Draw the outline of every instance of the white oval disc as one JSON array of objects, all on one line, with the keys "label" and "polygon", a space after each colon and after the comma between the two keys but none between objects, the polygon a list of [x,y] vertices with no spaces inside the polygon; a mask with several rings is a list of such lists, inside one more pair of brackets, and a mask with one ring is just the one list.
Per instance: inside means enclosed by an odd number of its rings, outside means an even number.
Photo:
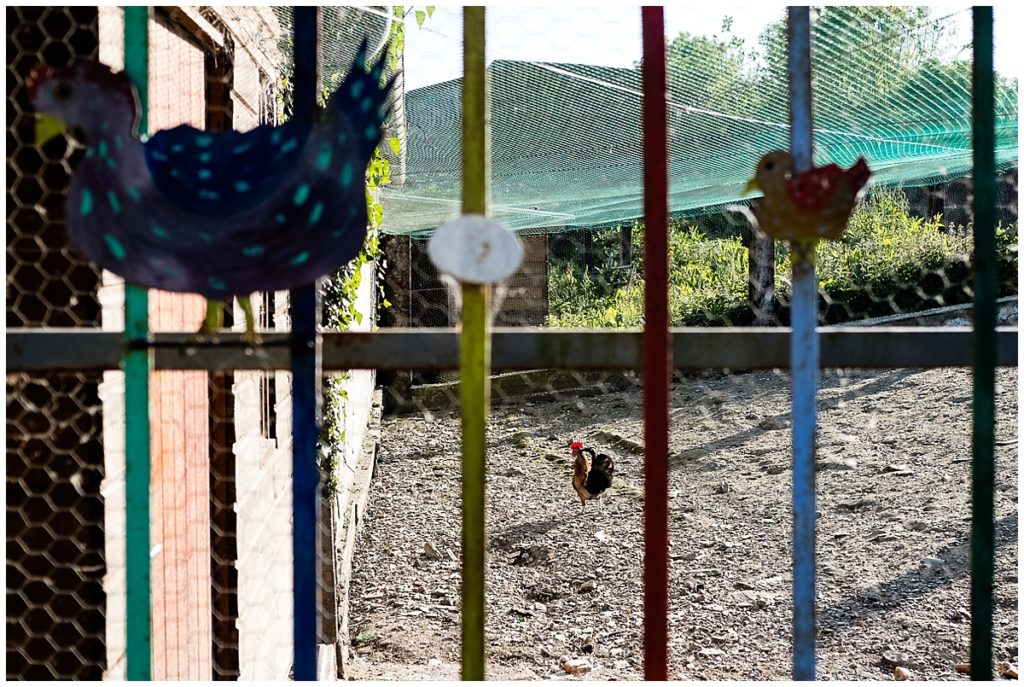
[{"label": "white oval disc", "polygon": [[523,258],[523,248],[518,238],[501,224],[481,215],[462,215],[438,228],[428,243],[428,255],[435,266],[441,271],[463,282],[479,284],[496,283],[511,276],[519,267]]}]

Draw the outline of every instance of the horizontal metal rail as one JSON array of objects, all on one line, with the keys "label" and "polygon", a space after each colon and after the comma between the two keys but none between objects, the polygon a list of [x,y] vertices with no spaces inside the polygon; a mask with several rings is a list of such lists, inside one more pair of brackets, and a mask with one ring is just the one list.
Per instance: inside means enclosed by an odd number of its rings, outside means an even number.
[{"label": "horizontal metal rail", "polygon": [[[971,327],[889,327],[885,328],[829,327],[820,328],[821,368],[969,367],[972,363],[973,340]],[[493,370],[519,370],[547,368],[604,370],[643,369],[643,335],[641,330],[548,330],[528,328],[498,328],[493,330],[492,361]],[[355,369],[397,369],[456,370],[459,366],[458,329],[400,329],[365,332],[323,333],[323,370],[332,371]],[[790,367],[790,328],[678,328],[671,330],[675,370],[719,369],[746,370]],[[121,333],[78,329],[12,329],[6,335],[7,372],[103,371],[119,369],[122,354]],[[191,333],[154,333],[149,341],[136,341],[138,348],[153,347],[156,370],[289,370],[289,333],[265,333],[261,347],[252,350],[237,333],[227,333],[209,341],[195,342]],[[997,329],[997,366],[1017,367],[1017,326]]]}]

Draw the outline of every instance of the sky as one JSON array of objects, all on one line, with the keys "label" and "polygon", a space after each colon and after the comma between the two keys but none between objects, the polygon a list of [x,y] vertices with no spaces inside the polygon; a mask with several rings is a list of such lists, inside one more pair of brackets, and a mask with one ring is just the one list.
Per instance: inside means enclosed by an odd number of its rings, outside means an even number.
[{"label": "sky", "polygon": [[[638,7],[607,3],[599,6],[529,6],[500,4],[487,8],[487,60],[504,59],[569,62],[607,66],[630,66],[640,57],[640,15]],[[436,6],[435,13],[418,28],[412,14],[407,18],[405,76],[407,90],[459,77],[461,73],[461,5]],[[711,2],[700,5],[674,3],[666,9],[666,34],[671,38],[681,31],[704,35],[720,34],[724,17],[732,17],[731,34],[744,39],[747,51],[757,46],[757,36],[769,22],[784,15],[784,4],[761,3]],[[996,3],[995,17],[996,67],[1001,73],[1020,78],[1023,60],[1018,28],[1024,25],[1024,15],[1017,1]],[[969,40],[970,14],[966,5],[936,7],[933,17],[956,13],[952,20],[965,42]]]}]

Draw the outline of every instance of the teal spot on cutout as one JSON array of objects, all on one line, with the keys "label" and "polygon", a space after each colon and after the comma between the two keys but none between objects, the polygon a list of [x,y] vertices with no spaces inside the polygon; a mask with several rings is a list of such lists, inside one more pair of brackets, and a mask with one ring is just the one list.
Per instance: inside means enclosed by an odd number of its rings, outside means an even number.
[{"label": "teal spot on cutout", "polygon": [[101,140],[98,144],[98,154],[100,158],[104,158],[108,155],[109,151],[109,146],[105,140]]},{"label": "teal spot on cutout", "polygon": [[202,189],[197,193],[201,198],[209,200],[216,200],[220,198],[219,193],[206,189]]},{"label": "teal spot on cutout", "polygon": [[199,155],[200,162],[205,164],[210,162],[212,158],[213,153],[209,151],[205,151]]},{"label": "teal spot on cutout", "polygon": [[91,147],[86,150],[85,157],[88,159],[93,159],[95,156],[95,149]]},{"label": "teal spot on cutout", "polygon": [[247,151],[251,148],[251,143],[247,142],[235,146],[232,150],[233,154],[239,154],[243,153]]},{"label": "teal spot on cutout", "polygon": [[281,146],[281,152],[285,153],[289,152],[297,147],[297,141],[295,138],[291,138]]},{"label": "teal spot on cutout", "polygon": [[365,138],[369,141],[376,139],[378,135],[378,129],[372,125],[365,128],[364,134]]},{"label": "teal spot on cutout", "polygon": [[108,191],[107,195],[110,206],[115,215],[119,215],[121,212],[121,205],[119,199],[114,191]]},{"label": "teal spot on cutout", "polygon": [[172,168],[169,173],[170,175],[171,176],[176,178],[180,176],[180,171],[176,168]]},{"label": "teal spot on cutout", "polygon": [[104,160],[109,168],[109,169],[113,171],[117,169],[117,163],[113,157],[109,157]]},{"label": "teal spot on cutout", "polygon": [[332,237],[337,238],[339,238],[345,233],[343,229],[339,229],[332,232]]},{"label": "teal spot on cutout", "polygon": [[293,203],[297,206],[301,206],[308,199],[310,191],[310,185],[304,183],[297,188],[293,198]]},{"label": "teal spot on cutout", "polygon": [[198,177],[202,180],[207,180],[213,175],[209,169],[202,168],[198,170]]},{"label": "teal spot on cutout", "polygon": [[242,249],[243,254],[248,257],[255,257],[264,254],[266,250],[264,246],[260,245],[254,245],[248,246]]},{"label": "teal spot on cutout", "polygon": [[195,138],[196,145],[200,147],[207,147],[211,145],[214,141],[214,137],[210,135],[200,135]]},{"label": "teal spot on cutout", "polygon": [[285,223],[287,218],[286,218],[285,214],[281,213],[278,213],[274,218],[277,223],[279,224],[283,224]]},{"label": "teal spot on cutout", "polygon": [[124,145],[122,136],[119,134],[115,134],[113,139],[115,147],[118,151],[123,151]]},{"label": "teal spot on cutout", "polygon": [[175,153],[179,153],[185,150],[185,145],[180,143],[179,143],[177,144],[176,144],[171,147],[171,151]]},{"label": "teal spot on cutout", "polygon": [[317,223],[322,218],[323,212],[324,207],[322,202],[317,202],[311,212],[308,220],[308,224],[312,225]]},{"label": "teal spot on cutout", "polygon": [[290,262],[291,265],[296,266],[300,265],[304,263],[309,259],[310,255],[309,251],[303,251],[294,257]]},{"label": "teal spot on cutout", "polygon": [[340,182],[342,186],[347,188],[352,183],[354,175],[354,169],[351,162],[346,162],[343,166],[341,171]]},{"label": "teal spot on cutout", "polygon": [[105,242],[112,255],[119,261],[123,261],[126,256],[126,251],[124,247],[116,237],[109,233],[102,234]]},{"label": "teal spot on cutout", "polygon": [[79,212],[83,217],[88,215],[93,210],[93,198],[92,193],[86,189],[81,192],[81,199]]},{"label": "teal spot on cutout", "polygon": [[247,192],[250,188],[249,183],[243,180],[239,180],[234,183],[234,187],[237,192],[242,193]]},{"label": "teal spot on cutout", "polygon": [[139,191],[136,187],[127,187],[126,192],[133,201],[137,203],[141,201],[141,195]]},{"label": "teal spot on cutout", "polygon": [[208,243],[212,242],[213,241],[213,237],[207,232],[200,232],[199,237],[204,241]]},{"label": "teal spot on cutout", "polygon": [[318,153],[316,165],[322,171],[326,172],[329,168],[333,157],[333,146],[329,143],[323,143]]},{"label": "teal spot on cutout", "polygon": [[337,139],[340,144],[344,145],[347,140],[347,134],[343,131],[339,131],[337,135]]},{"label": "teal spot on cutout", "polygon": [[106,120],[105,120],[101,123],[100,130],[105,133],[110,130],[110,122]]},{"label": "teal spot on cutout", "polygon": [[365,113],[368,112],[372,106],[373,102],[372,98],[370,96],[366,96],[360,103],[360,108],[364,114]]},{"label": "teal spot on cutout", "polygon": [[155,224],[151,226],[151,231],[153,235],[159,238],[167,238],[169,235],[167,231],[161,227]]},{"label": "teal spot on cutout", "polygon": [[216,290],[222,290],[226,289],[226,284],[220,279],[211,275],[208,280],[210,287]]},{"label": "teal spot on cutout", "polygon": [[350,90],[351,95],[353,99],[357,99],[360,97],[362,90],[364,86],[364,82],[360,80],[353,83]]},{"label": "teal spot on cutout", "polygon": [[282,133],[280,129],[275,129],[271,135],[271,144],[277,145],[280,141]]},{"label": "teal spot on cutout", "polygon": [[152,158],[158,161],[167,161],[168,157],[163,152],[159,151],[154,151],[150,154]]}]

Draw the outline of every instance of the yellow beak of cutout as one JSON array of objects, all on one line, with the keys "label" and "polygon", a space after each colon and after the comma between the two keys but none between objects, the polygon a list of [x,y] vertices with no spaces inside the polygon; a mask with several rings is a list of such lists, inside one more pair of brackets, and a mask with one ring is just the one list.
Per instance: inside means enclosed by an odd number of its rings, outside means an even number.
[{"label": "yellow beak of cutout", "polygon": [[58,135],[67,131],[67,126],[63,121],[47,114],[38,113],[36,116],[35,131],[36,145],[41,146]]},{"label": "yellow beak of cutout", "polygon": [[761,189],[755,177],[749,180],[744,188],[742,195],[746,195],[755,191],[760,191]]}]

